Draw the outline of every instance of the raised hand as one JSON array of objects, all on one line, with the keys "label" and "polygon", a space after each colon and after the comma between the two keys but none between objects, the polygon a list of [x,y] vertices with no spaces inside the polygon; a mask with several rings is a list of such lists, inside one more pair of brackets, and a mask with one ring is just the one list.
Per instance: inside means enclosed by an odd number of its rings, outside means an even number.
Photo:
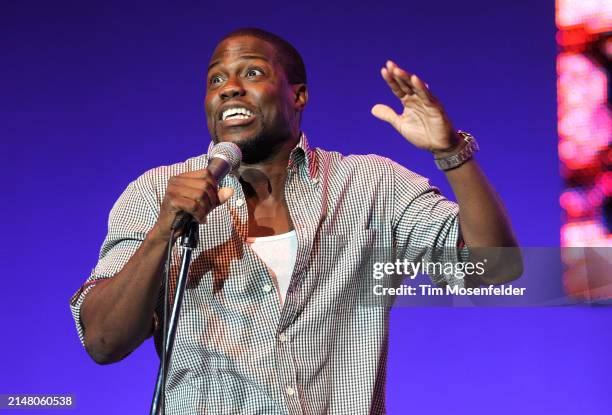
[{"label": "raised hand", "polygon": [[455,133],[452,125],[439,101],[433,96],[424,82],[414,74],[409,73],[399,67],[393,61],[387,61],[386,66],[381,69],[381,75],[392,91],[401,100],[403,107],[403,112],[399,115],[389,106],[382,104],[376,104],[371,111],[374,116],[389,123],[405,138],[417,147],[438,154],[443,154],[451,152],[459,146],[460,140]]}]

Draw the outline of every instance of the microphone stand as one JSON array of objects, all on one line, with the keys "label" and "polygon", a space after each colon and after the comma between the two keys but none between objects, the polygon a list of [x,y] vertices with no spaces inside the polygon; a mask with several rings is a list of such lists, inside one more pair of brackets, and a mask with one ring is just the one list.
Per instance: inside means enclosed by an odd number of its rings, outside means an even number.
[{"label": "microphone stand", "polygon": [[[192,258],[193,249],[197,246],[198,240],[198,223],[192,219],[186,225],[185,231],[180,240],[180,244],[183,255],[174,298],[171,315],[168,321],[167,337],[162,340],[162,351],[165,355],[165,367],[160,363],[155,387],[155,391],[150,411],[150,415],[163,415],[165,412],[165,388],[168,369],[170,365],[174,342],[181,308],[188,277],[188,273]],[[169,268],[166,273],[165,277],[169,279]],[[168,292],[163,295],[169,296]]]}]

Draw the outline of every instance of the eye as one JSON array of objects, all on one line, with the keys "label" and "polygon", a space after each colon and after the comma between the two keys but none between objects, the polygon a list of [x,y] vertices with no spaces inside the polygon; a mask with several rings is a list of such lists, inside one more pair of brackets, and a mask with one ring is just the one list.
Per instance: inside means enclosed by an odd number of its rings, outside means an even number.
[{"label": "eye", "polygon": [[218,83],[222,82],[222,77],[219,75],[213,75],[209,80],[209,84],[214,85],[218,84]]},{"label": "eye", "polygon": [[253,77],[257,76],[262,75],[264,74],[262,70],[258,68],[249,68],[245,75],[248,77]]}]

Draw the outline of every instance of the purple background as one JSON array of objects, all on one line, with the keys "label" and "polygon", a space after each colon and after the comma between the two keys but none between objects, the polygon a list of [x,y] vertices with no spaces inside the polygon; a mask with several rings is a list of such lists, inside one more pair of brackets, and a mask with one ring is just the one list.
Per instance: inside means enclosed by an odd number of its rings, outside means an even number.
[{"label": "purple background", "polygon": [[[522,244],[529,246],[558,246],[560,221],[556,123],[554,2],[550,1],[380,1],[365,3],[314,0],[300,4],[248,2],[150,2],[126,5],[121,2],[40,2],[3,0],[0,10],[0,47],[3,63],[0,79],[3,197],[1,213],[4,235],[1,247],[3,294],[0,309],[4,334],[0,351],[0,393],[70,393],[76,395],[78,409],[73,414],[147,413],[158,363],[150,340],[120,364],[101,367],[91,361],[78,341],[67,302],[95,264],[110,208],[127,183],[151,167],[175,162],[206,151],[208,137],[202,110],[205,65],[220,35],[240,26],[260,26],[288,38],[302,52],[309,74],[310,101],[303,124],[312,144],[348,153],[380,153],[430,178],[450,196],[448,187],[428,155],[413,148],[389,127],[368,114],[376,102],[398,104],[378,74],[387,57],[423,77],[444,104],[456,127],[472,132],[482,144],[479,160],[505,201]],[[388,412],[429,414],[610,413],[612,402],[609,371],[612,367],[612,317],[608,309],[580,308],[534,309],[426,309],[396,309],[392,316],[388,388]]]}]

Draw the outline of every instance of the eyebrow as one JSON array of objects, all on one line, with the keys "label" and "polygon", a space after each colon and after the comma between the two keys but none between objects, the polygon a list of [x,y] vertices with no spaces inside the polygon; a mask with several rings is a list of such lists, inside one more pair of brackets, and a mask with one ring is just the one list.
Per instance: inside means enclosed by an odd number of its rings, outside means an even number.
[{"label": "eyebrow", "polygon": [[[255,59],[264,61],[269,62],[268,58],[262,55],[258,55],[252,54],[254,55],[243,55],[238,58],[238,60],[251,60]],[[209,72],[214,66],[218,65],[221,61],[222,60],[218,59],[210,63],[208,70]]]}]

